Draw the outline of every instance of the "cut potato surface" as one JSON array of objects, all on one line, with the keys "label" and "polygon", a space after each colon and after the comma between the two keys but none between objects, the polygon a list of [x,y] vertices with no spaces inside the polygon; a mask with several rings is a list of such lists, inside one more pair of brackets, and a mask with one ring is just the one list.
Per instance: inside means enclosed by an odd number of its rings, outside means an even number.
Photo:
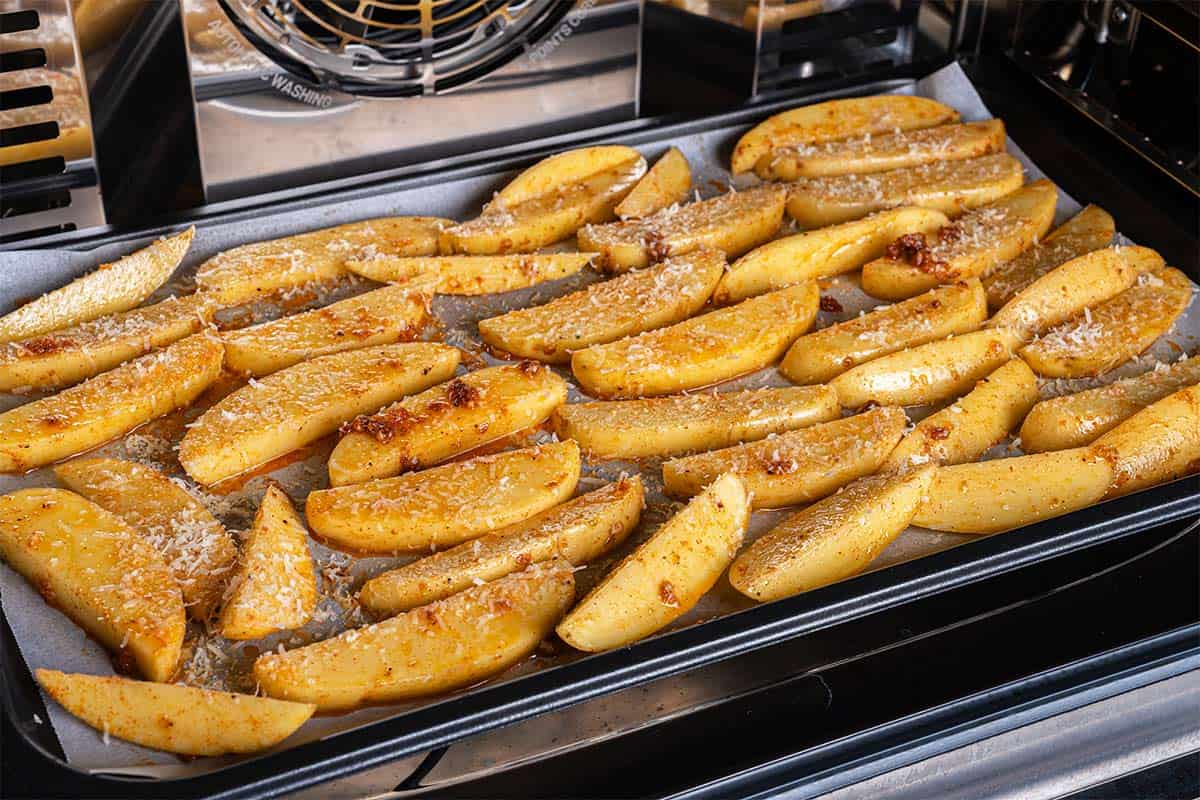
[{"label": "cut potato surface", "polygon": [[511,206],[545,195],[553,195],[572,184],[585,180],[600,172],[624,166],[641,158],[640,153],[632,148],[620,145],[603,145],[570,150],[546,158],[523,171],[497,193],[485,210],[490,211],[497,207]]},{"label": "cut potato surface", "polygon": [[571,358],[572,371],[584,390],[595,397],[628,398],[667,394],[710,385],[766,367],[779,359],[793,341],[808,330],[816,316],[819,298],[816,282],[810,282],[763,295],[670,326],[578,351]]},{"label": "cut potato surface", "polygon": [[359,602],[371,612],[393,614],[444,598],[482,582],[494,580],[525,568],[530,564],[561,558],[573,565],[585,564],[621,544],[637,525],[643,507],[644,493],[641,478],[634,476],[603,487],[543,512],[534,517],[382,574],[366,582],[359,594]]},{"label": "cut potato surface", "polygon": [[207,486],[243,473],[337,431],[339,425],[405,395],[421,390],[452,375],[461,355],[457,349],[445,345],[421,342],[386,345],[324,356],[292,366],[232,392],[208,410],[191,426],[180,443],[179,460],[190,477]]},{"label": "cut potato surface", "polygon": [[249,695],[220,692],[180,685],[136,681],[114,676],[104,677],[38,669],[35,674],[43,689],[60,705],[98,731],[143,746],[187,756],[214,756],[232,753],[252,753],[270,748],[287,738],[312,716],[317,706]]},{"label": "cut potato surface", "polygon": [[1112,465],[1113,480],[1109,496],[1122,495],[1200,471],[1200,386],[1192,386],[1167,396],[1133,415],[1096,440],[1091,450]]},{"label": "cut potato surface", "polygon": [[414,396],[407,397],[375,413],[355,419],[342,429],[345,434],[331,453],[328,464],[331,486],[363,482],[433,465],[544,421],[567,397],[567,383],[543,364],[527,361],[519,364],[490,367],[470,372]]},{"label": "cut potato surface", "polygon": [[148,542],[116,516],[72,492],[59,489],[25,489],[0,497],[0,555],[51,603],[109,649],[129,656],[148,679],[167,682],[177,668],[186,624],[181,592],[166,564]]},{"label": "cut potato surface", "polygon": [[269,696],[316,704],[321,711],[346,710],[367,702],[391,702],[439,693],[470,684],[501,671],[527,657],[552,630],[574,598],[574,580],[570,563],[554,560],[456,594],[445,599],[323,641],[281,653],[266,653],[255,660],[253,677]]},{"label": "cut potato surface", "polygon": [[627,196],[615,208],[616,216],[622,219],[641,218],[684,200],[691,188],[691,174],[687,160],[677,148],[671,147],[648,171]]},{"label": "cut potato surface", "polygon": [[553,253],[545,254],[425,256],[421,257],[383,256],[347,262],[346,267],[355,273],[379,282],[407,283],[422,290],[440,294],[461,295],[479,295],[506,292],[573,275],[585,267],[595,255],[591,253]]},{"label": "cut potato surface", "polygon": [[524,520],[572,497],[582,467],[579,446],[573,442],[562,442],[483,456],[397,477],[312,492],[307,498],[306,517],[313,531],[333,545],[359,551],[379,553],[447,547]]},{"label": "cut potato surface", "polygon": [[594,652],[621,647],[656,632],[691,609],[716,582],[737,553],[749,521],[750,506],[746,488],[736,476],[723,474],[628,556],[616,565],[557,627],[557,633],[566,643],[579,650]]}]

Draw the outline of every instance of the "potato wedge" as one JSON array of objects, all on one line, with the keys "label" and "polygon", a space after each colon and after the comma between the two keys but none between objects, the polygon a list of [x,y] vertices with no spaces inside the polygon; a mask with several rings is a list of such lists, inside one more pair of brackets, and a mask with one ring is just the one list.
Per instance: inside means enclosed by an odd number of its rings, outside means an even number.
[{"label": "potato wedge", "polygon": [[931,236],[916,234],[895,241],[885,256],[865,264],[862,271],[862,288],[869,294],[886,300],[898,300],[910,297],[940,284],[982,275],[996,265],[1012,258],[1031,247],[1049,228],[1054,219],[1057,191],[1051,182],[1042,178],[988,205],[975,209]]},{"label": "potato wedge", "polygon": [[1192,386],[1167,396],[1133,415],[1096,440],[1090,450],[1107,460],[1113,471],[1113,481],[1108,493],[1109,497],[1123,495],[1200,471],[1200,386]]},{"label": "potato wedge", "polygon": [[766,367],[778,359],[792,342],[810,327],[817,313],[819,294],[815,282],[811,282],[776,291],[666,327],[574,352],[571,362],[572,370],[581,387],[592,396],[608,398],[630,398],[671,393],[710,385]]},{"label": "potato wedge", "polygon": [[841,417],[836,392],[826,386],[769,388],[721,393],[707,393],[622,401],[605,401],[564,405],[555,410],[552,421],[559,438],[576,440],[590,457],[597,460],[674,456],[686,453],[723,448]]},{"label": "potato wedge", "polygon": [[986,274],[982,280],[988,296],[988,307],[994,312],[1007,303],[1023,289],[1057,266],[1085,254],[1108,246],[1115,234],[1115,222],[1109,214],[1097,206],[1089,205],[1034,246],[1011,260],[1000,264]]},{"label": "potato wedge", "polygon": [[741,478],[750,492],[754,509],[773,508],[811,502],[832,493],[850,481],[876,472],[904,433],[907,419],[902,409],[885,407],[870,410],[860,414],[785,433],[756,442],[670,460],[662,466],[665,493],[678,497],[693,496],[721,473],[732,472]]},{"label": "potato wedge", "polygon": [[880,134],[938,126],[957,121],[960,115],[954,109],[930,99],[903,95],[881,95],[870,97],[833,100],[797,108],[774,115],[753,128],[741,137],[735,147],[730,167],[734,174],[749,172],[778,148],[818,144],[866,134]]},{"label": "potato wedge", "polygon": [[747,489],[735,475],[722,475],[609,572],[557,627],[558,636],[577,650],[597,652],[627,645],[658,631],[691,609],[714,585],[739,550],[751,515]]},{"label": "potato wedge", "polygon": [[485,210],[508,207],[542,196],[555,194],[562,188],[586,179],[600,172],[623,166],[640,158],[640,153],[634,149],[623,145],[601,145],[570,150],[545,158],[519,174],[496,194]]},{"label": "potato wedge", "polygon": [[223,334],[227,368],[242,374],[261,377],[317,356],[414,339],[429,320],[428,296],[401,286],[391,286],[370,291],[324,307]]},{"label": "potato wedge", "polygon": [[346,262],[346,267],[352,272],[379,282],[405,283],[420,290],[432,293],[456,295],[479,295],[506,292],[573,275],[585,267],[595,255],[590,253],[561,253],[531,254],[526,253],[511,255],[461,255],[416,257],[384,256]]},{"label": "potato wedge", "polygon": [[879,212],[862,219],[786,237],[764,244],[739,259],[730,266],[714,294],[714,303],[725,304],[805,281],[836,275],[859,268],[865,263],[882,256],[894,239],[913,233],[932,233],[948,224],[949,220],[941,212],[913,207],[906,207]]},{"label": "potato wedge", "polygon": [[0,552],[7,564],[21,574],[53,605],[108,648],[131,658],[144,675],[154,681],[168,681],[177,668],[186,624],[181,592],[165,563],[146,540],[117,517],[76,494],[62,489],[24,489],[0,497]]},{"label": "potato wedge", "polygon": [[572,497],[582,467],[578,444],[563,442],[482,456],[396,477],[311,492],[306,502],[306,516],[312,531],[333,545],[363,552],[379,553],[447,547],[527,519]]},{"label": "potato wedge", "polygon": [[691,174],[689,165],[683,153],[672,146],[647,172],[626,197],[615,208],[615,215],[621,219],[642,218],[685,200],[691,188]]},{"label": "potato wedge", "polygon": [[577,234],[580,248],[599,253],[597,265],[610,272],[622,272],[706,247],[722,251],[731,258],[741,255],[773,237],[780,227],[787,193],[783,187],[771,184],[737,192],[729,192],[716,197],[679,206],[671,206],[644,218],[582,227]]},{"label": "potato wedge", "polygon": [[153,419],[189,404],[216,379],[221,369],[223,350],[217,337],[202,333],[185,338],[160,351],[148,354],[51,396],[30,402],[0,414],[0,472],[23,472],[85,451],[116,438]]},{"label": "potato wedge", "polygon": [[760,602],[771,601],[814,589],[848,578],[862,571],[908,526],[933,480],[934,466],[928,465],[907,472],[876,475],[861,478],[845,486],[843,490],[788,517],[739,555],[730,568],[729,579],[732,586],[744,595]]},{"label": "potato wedge", "polygon": [[1200,384],[1200,357],[1194,356],[1170,365],[1162,364],[1145,373],[1104,386],[1046,400],[1036,404],[1025,419],[1020,431],[1021,447],[1026,453],[1044,452],[1085,446],[1151,404],[1189,386]]},{"label": "potato wedge", "polygon": [[574,598],[572,566],[559,559],[471,588],[440,601],[285,653],[265,653],[254,662],[253,675],[268,696],[316,704],[321,711],[346,710],[367,702],[388,702],[440,693],[477,682],[526,658],[553,629]]},{"label": "potato wedge", "polygon": [[345,434],[331,453],[328,464],[331,485],[340,486],[394,475],[401,472],[428,467],[544,421],[567,397],[567,383],[547,367],[533,361],[476,370],[404,399],[374,413],[353,419],[343,430]]},{"label": "potato wedge", "polygon": [[979,381],[970,392],[950,406],[924,418],[898,445],[885,463],[885,468],[899,468],[930,463],[941,465],[957,464],[976,460],[1017,426],[1038,400],[1037,378],[1022,360],[1014,358]]},{"label": "potato wedge", "polygon": [[561,558],[573,565],[582,565],[618,546],[632,532],[640,517],[644,501],[644,492],[641,479],[635,476],[608,485],[543,512],[527,520],[381,574],[367,581],[359,593],[359,602],[370,611],[381,614],[394,614],[447,597],[484,581],[491,581],[521,570],[530,564]]},{"label": "potato wedge", "polygon": [[112,263],[102,264],[99,268],[0,317],[0,343],[29,338],[134,308],[165,283],[179,265],[187,251],[194,235],[194,226],[181,233],[161,239]]},{"label": "potato wedge", "polygon": [[165,562],[181,589],[184,604],[191,617],[202,622],[209,620],[222,598],[226,582],[236,562],[238,551],[236,541],[204,505],[167,476],[155,469],[137,462],[101,457],[75,459],[55,467],[55,475],[62,484],[118,517],[150,544]]},{"label": "potato wedge", "polygon": [[725,271],[725,258],[715,250],[703,249],[667,260],[654,267],[625,274],[553,300],[543,305],[517,310],[479,322],[479,332],[484,341],[492,347],[518,356],[554,363],[568,363],[571,352],[596,344],[603,344],[631,335],[687,319],[702,308]]},{"label": "potato wedge", "polygon": [[813,384],[826,382],[850,368],[878,357],[952,336],[976,331],[987,317],[983,289],[976,278],[967,281],[938,287],[918,296],[827,327],[800,337],[791,347],[780,365],[782,374],[796,384]]},{"label": "potato wedge", "polygon": [[837,391],[842,407],[859,408],[872,403],[906,406],[932,403],[964,395],[980,380],[1010,360],[1020,343],[1016,335],[1006,329],[994,329],[969,333],[936,341],[887,355],[857,366],[835,377],[829,384]]},{"label": "potato wedge", "polygon": [[804,228],[813,229],[861,218],[871,213],[901,206],[917,206],[936,210],[954,218],[971,209],[991,203],[1020,188],[1024,179],[1023,168],[1018,160],[1005,152],[972,159],[942,162],[872,174],[803,178],[788,185],[787,213]]},{"label": "potato wedge", "polygon": [[1110,300],[1056,327],[1021,350],[1020,354],[1039,375],[1055,378],[1070,378],[1096,375],[1117,367],[1144,351],[1169,330],[1191,301],[1194,286],[1185,274],[1174,268],[1140,275],[1133,286]]},{"label": "potato wedge", "polygon": [[194,294],[183,297],[173,297],[153,305],[99,318],[35,337],[5,343],[0,348],[0,391],[11,391],[24,388],[53,389],[71,385],[111,369],[128,360],[169,344],[198,331],[211,319],[214,308],[206,296]]},{"label": "potato wedge", "polygon": [[969,534],[985,534],[1016,528],[1083,508],[1101,500],[1113,477],[1110,464],[1087,448],[1069,450],[937,467],[932,485],[912,521],[913,525],[935,530]]},{"label": "potato wedge", "polygon": [[316,576],[308,545],[307,532],[286,495],[277,485],[271,485],[266,492],[242,549],[242,557],[230,584],[229,597],[222,609],[219,624],[220,634],[227,639],[241,640],[262,638],[275,632],[300,628],[312,618],[318,599]]},{"label": "potato wedge", "polygon": [[441,344],[420,342],[388,345],[328,355],[300,363],[236,390],[207,410],[188,430],[179,445],[179,461],[189,476],[206,486],[251,470],[335,432],[340,424],[398,398],[419,391],[452,375],[461,355],[457,349]]},{"label": "potato wedge", "polygon": [[38,669],[35,674],[43,689],[63,707],[98,731],[143,746],[187,756],[214,756],[232,753],[250,753],[268,749],[287,738],[312,716],[317,706],[249,695],[220,692],[181,685],[136,681],[114,676],[104,677]]}]

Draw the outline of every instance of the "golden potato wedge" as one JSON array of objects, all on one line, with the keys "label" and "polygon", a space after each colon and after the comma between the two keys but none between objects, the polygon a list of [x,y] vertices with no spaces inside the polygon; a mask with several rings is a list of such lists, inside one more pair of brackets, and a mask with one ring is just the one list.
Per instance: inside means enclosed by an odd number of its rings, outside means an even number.
[{"label": "golden potato wedge", "polygon": [[632,532],[640,517],[644,500],[641,478],[634,476],[608,485],[543,512],[527,520],[381,574],[367,581],[359,592],[359,602],[370,611],[382,614],[395,614],[444,598],[485,581],[490,581],[521,570],[530,564],[561,558],[573,565],[582,565],[618,546]]},{"label": "golden potato wedge", "polygon": [[933,479],[934,466],[928,465],[902,473],[887,473],[861,478],[845,486],[843,490],[788,517],[739,555],[730,568],[729,579],[732,586],[744,595],[760,602],[779,599],[834,583],[861,572],[908,526]]},{"label": "golden potato wedge", "polygon": [[912,233],[932,233],[950,223],[942,212],[914,207],[906,207],[879,212],[862,219],[786,237],[764,244],[739,259],[730,266],[714,294],[714,303],[725,304],[805,281],[836,275],[859,268],[865,263],[884,255],[887,248],[896,238]]},{"label": "golden potato wedge", "polygon": [[871,213],[901,206],[917,206],[937,210],[951,217],[956,217],[971,209],[993,202],[1020,188],[1024,179],[1023,168],[1018,160],[1005,152],[972,159],[945,161],[873,174],[802,178],[788,185],[787,213],[804,228],[813,229],[861,218]]},{"label": "golden potato wedge", "polygon": [[731,258],[741,255],[773,237],[780,227],[787,193],[783,187],[771,184],[737,192],[728,192],[716,197],[679,206],[671,206],[644,218],[582,227],[577,234],[580,248],[599,253],[597,265],[610,272],[622,272],[706,247],[722,251]]},{"label": "golden potato wedge", "polygon": [[862,271],[862,288],[869,294],[887,300],[906,299],[940,284],[982,275],[997,264],[1008,260],[1031,247],[1049,228],[1054,219],[1057,191],[1051,182],[1042,178],[988,205],[975,209],[931,236],[913,234],[893,242],[885,256],[865,264]]},{"label": "golden potato wedge", "polygon": [[918,296],[827,327],[800,337],[791,347],[780,365],[782,374],[796,384],[813,384],[825,382],[855,366],[885,355],[948,337],[977,330],[987,317],[983,289],[976,278],[967,281],[938,287]]},{"label": "golden potato wedge", "polygon": [[134,308],[165,283],[179,265],[190,245],[195,229],[191,227],[182,233],[161,239],[115,262],[103,264],[97,269],[0,317],[0,343],[29,338]]},{"label": "golden potato wedge", "polygon": [[937,467],[932,485],[912,521],[913,525],[935,530],[969,534],[985,534],[1016,528],[1083,508],[1101,500],[1113,477],[1110,464],[1087,448],[1069,450]]},{"label": "golden potato wedge", "polygon": [[153,305],[100,318],[31,338],[8,342],[0,346],[0,391],[11,391],[24,388],[51,389],[71,385],[111,369],[128,360],[169,344],[198,331],[210,320],[214,309],[208,297],[194,294],[183,297],[173,297]]},{"label": "golden potato wedge", "polygon": [[554,409],[567,400],[567,384],[546,366],[529,361],[518,364],[484,368],[461,376],[416,395],[405,398],[377,412],[354,419],[343,429],[344,435],[329,457],[328,466],[331,485],[340,486],[394,475],[402,472],[430,466],[545,421]]},{"label": "golden potato wedge", "polygon": [[27,403],[0,414],[0,472],[23,472],[85,451],[116,438],[153,419],[189,404],[216,379],[221,369],[223,350],[217,337],[202,333],[185,338],[160,351],[148,354],[51,396]]},{"label": "golden potato wedge", "polygon": [[396,477],[311,492],[306,502],[306,517],[314,533],[336,546],[373,553],[434,549],[453,545],[527,519],[572,497],[581,469],[580,449],[575,442],[563,442],[492,454]]},{"label": "golden potato wedge", "polygon": [[1113,479],[1108,496],[1123,495],[1200,471],[1200,386],[1190,386],[1153,403],[1130,417],[1096,440],[1090,449],[1112,465]]},{"label": "golden potato wedge", "polygon": [[665,261],[651,268],[635,271],[558,298],[543,305],[517,310],[479,322],[479,332],[484,341],[494,348],[523,357],[554,363],[568,363],[571,352],[596,344],[603,344],[631,335],[687,319],[701,309],[716,286],[725,268],[725,258],[717,251],[701,249]]},{"label": "golden potato wedge", "polygon": [[570,150],[546,158],[523,171],[498,192],[484,210],[490,211],[498,207],[510,207],[544,195],[554,195],[562,188],[587,179],[597,173],[623,166],[640,158],[640,153],[632,148],[620,145],[601,145]]},{"label": "golden potato wedge", "polygon": [[1010,301],[1018,293],[1043,275],[1061,264],[1088,253],[1108,246],[1115,234],[1115,222],[1109,214],[1097,206],[1089,205],[1034,246],[1011,260],[1000,264],[986,274],[982,280],[988,296],[988,307],[994,312]]},{"label": "golden potato wedge", "polygon": [[262,242],[248,244],[225,251],[205,261],[198,269],[196,279],[199,289],[216,297],[225,305],[238,305],[274,297],[283,292],[313,284],[329,284],[353,275],[344,267],[347,261],[375,255],[433,255],[438,253],[444,228],[454,223],[449,220],[427,217],[390,217],[366,220]]},{"label": "golden potato wedge", "polygon": [[689,165],[683,153],[672,146],[647,172],[626,197],[615,208],[615,215],[621,219],[642,218],[685,200],[691,188],[691,174]]},{"label": "golden potato wedge", "polygon": [[251,470],[335,432],[340,424],[407,394],[417,392],[452,375],[461,355],[457,349],[442,344],[420,342],[386,345],[328,355],[297,364],[234,391],[206,411],[188,430],[179,445],[179,461],[189,476],[206,486]]},{"label": "golden potato wedge", "polygon": [[886,407],[869,410],[860,414],[784,433],[756,442],[670,460],[662,466],[665,493],[678,497],[694,496],[717,476],[725,472],[732,472],[741,478],[750,492],[754,509],[774,508],[816,501],[851,481],[877,471],[903,434],[908,421],[902,409]]},{"label": "golden potato wedge", "polygon": [[690,610],[714,585],[739,550],[751,514],[747,489],[735,475],[722,475],[609,572],[566,617],[556,628],[558,635],[573,648],[594,653],[626,645],[652,634]]},{"label": "golden potato wedge", "polygon": [[156,469],[136,462],[110,458],[94,457],[75,459],[55,467],[55,475],[65,486],[120,518],[150,544],[165,562],[181,589],[184,604],[191,617],[202,622],[209,620],[222,598],[226,582],[236,562],[238,550],[235,540],[205,506],[176,483]]},{"label": "golden potato wedge", "polygon": [[1021,447],[1026,452],[1045,452],[1085,446],[1151,404],[1186,387],[1200,383],[1200,357],[1195,356],[1169,365],[1160,363],[1156,368],[1137,376],[1117,381],[1108,385],[1046,400],[1036,404],[1025,419],[1020,431]]},{"label": "golden potato wedge", "polygon": [[1117,367],[1144,351],[1169,330],[1191,301],[1194,286],[1185,274],[1173,268],[1166,268],[1156,272],[1141,274],[1133,286],[1110,300],[1054,328],[1040,338],[1021,349],[1020,354],[1039,375],[1055,378],[1070,378],[1096,375]]},{"label": "golden potato wedge", "polygon": [[608,398],[629,398],[666,394],[710,385],[766,367],[778,359],[792,342],[810,327],[817,313],[819,294],[815,282],[810,282],[776,291],[666,327],[574,352],[571,362],[572,370],[581,387],[592,396]]},{"label": "golden potato wedge", "polygon": [[317,356],[414,339],[429,320],[428,296],[401,286],[390,286],[367,292],[318,309],[289,316],[223,334],[227,368],[242,374],[261,377]]},{"label": "golden potato wedge", "polygon": [[838,418],[841,412],[835,391],[826,386],[770,388],[719,393],[706,393],[622,401],[604,401],[564,405],[556,409],[552,419],[559,438],[577,440],[589,456],[599,460],[681,455],[685,453],[723,448]]},{"label": "golden potato wedge", "polygon": [[925,98],[902,95],[881,95],[870,97],[833,100],[797,108],[774,115],[753,128],[741,137],[735,147],[730,167],[734,174],[749,172],[778,148],[818,144],[866,134],[882,134],[937,126],[958,121],[958,112],[948,106]]},{"label": "golden potato wedge", "polygon": [[950,406],[924,418],[898,445],[885,463],[885,468],[898,468],[929,463],[947,465],[976,460],[1017,426],[1038,400],[1037,378],[1022,360],[1014,358],[979,381],[969,393]]},{"label": "golden potato wedge", "polygon": [[312,716],[317,706],[249,695],[220,692],[181,685],[136,681],[114,676],[104,677],[38,669],[35,674],[43,689],[60,705],[98,731],[143,746],[187,756],[214,756],[232,753],[250,753],[268,749],[287,738]]},{"label": "golden potato wedge", "polygon": [[571,564],[558,560],[541,564],[376,623],[344,632],[336,637],[282,653],[267,652],[256,659],[252,673],[262,690],[269,696],[316,704],[321,711],[346,710],[367,702],[388,702],[440,693],[477,682],[526,658],[552,630],[574,598],[574,581]]},{"label": "golden potato wedge", "polygon": [[346,262],[346,267],[352,272],[379,282],[406,283],[423,291],[454,295],[479,295],[506,292],[573,275],[585,267],[595,255],[590,253],[563,253],[531,254],[525,253],[510,255],[461,255],[416,257],[384,256]]},{"label": "golden potato wedge", "polygon": [[147,541],[117,517],[69,490],[47,489],[24,489],[0,497],[0,552],[7,564],[21,574],[53,605],[108,648],[120,654],[127,654],[147,678],[167,682],[178,667],[186,623],[181,592],[166,564]]}]

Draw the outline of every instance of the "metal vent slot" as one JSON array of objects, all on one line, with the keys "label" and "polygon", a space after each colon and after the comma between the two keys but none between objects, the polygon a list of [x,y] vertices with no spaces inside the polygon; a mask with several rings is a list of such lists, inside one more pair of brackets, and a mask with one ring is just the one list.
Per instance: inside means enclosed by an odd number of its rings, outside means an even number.
[{"label": "metal vent slot", "polygon": [[0,14],[0,34],[12,33],[37,29],[40,23],[39,13],[35,10],[23,10]]},{"label": "metal vent slot", "polygon": [[44,122],[8,128],[0,129],[0,147],[13,146],[57,138],[60,132],[58,123],[54,121]]},{"label": "metal vent slot", "polygon": [[61,156],[55,156],[35,160],[0,166],[0,183],[43,177],[64,173],[66,166],[65,159]]},{"label": "metal vent slot", "polygon": [[6,218],[68,207],[71,203],[70,191],[64,189],[60,189],[37,194],[12,197],[7,195],[0,203],[0,211]]},{"label": "metal vent slot", "polygon": [[41,85],[21,88],[5,91],[0,91],[0,111],[4,111],[19,108],[48,104],[53,101],[53,92],[50,86]]},{"label": "metal vent slot", "polygon": [[35,48],[5,53],[0,53],[0,73],[43,67],[47,65],[46,51],[41,48]]}]

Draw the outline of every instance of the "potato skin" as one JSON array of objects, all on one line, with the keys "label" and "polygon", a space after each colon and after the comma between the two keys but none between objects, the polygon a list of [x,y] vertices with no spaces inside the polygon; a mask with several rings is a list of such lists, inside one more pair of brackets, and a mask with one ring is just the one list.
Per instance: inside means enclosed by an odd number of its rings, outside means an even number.
[{"label": "potato skin", "polygon": [[1200,471],[1200,386],[1191,386],[1161,399],[1130,417],[1095,441],[1090,449],[1112,465],[1113,481],[1107,496],[1120,496]]},{"label": "potato skin", "polygon": [[691,188],[691,172],[686,158],[678,148],[672,146],[647,172],[633,189],[615,208],[615,214],[619,219],[641,218],[684,200]]},{"label": "potato skin", "polygon": [[637,161],[642,156],[635,149],[621,145],[601,145],[568,150],[543,159],[523,171],[501,189],[485,208],[512,206],[542,195],[558,193],[563,187],[585,179],[597,173]]}]

